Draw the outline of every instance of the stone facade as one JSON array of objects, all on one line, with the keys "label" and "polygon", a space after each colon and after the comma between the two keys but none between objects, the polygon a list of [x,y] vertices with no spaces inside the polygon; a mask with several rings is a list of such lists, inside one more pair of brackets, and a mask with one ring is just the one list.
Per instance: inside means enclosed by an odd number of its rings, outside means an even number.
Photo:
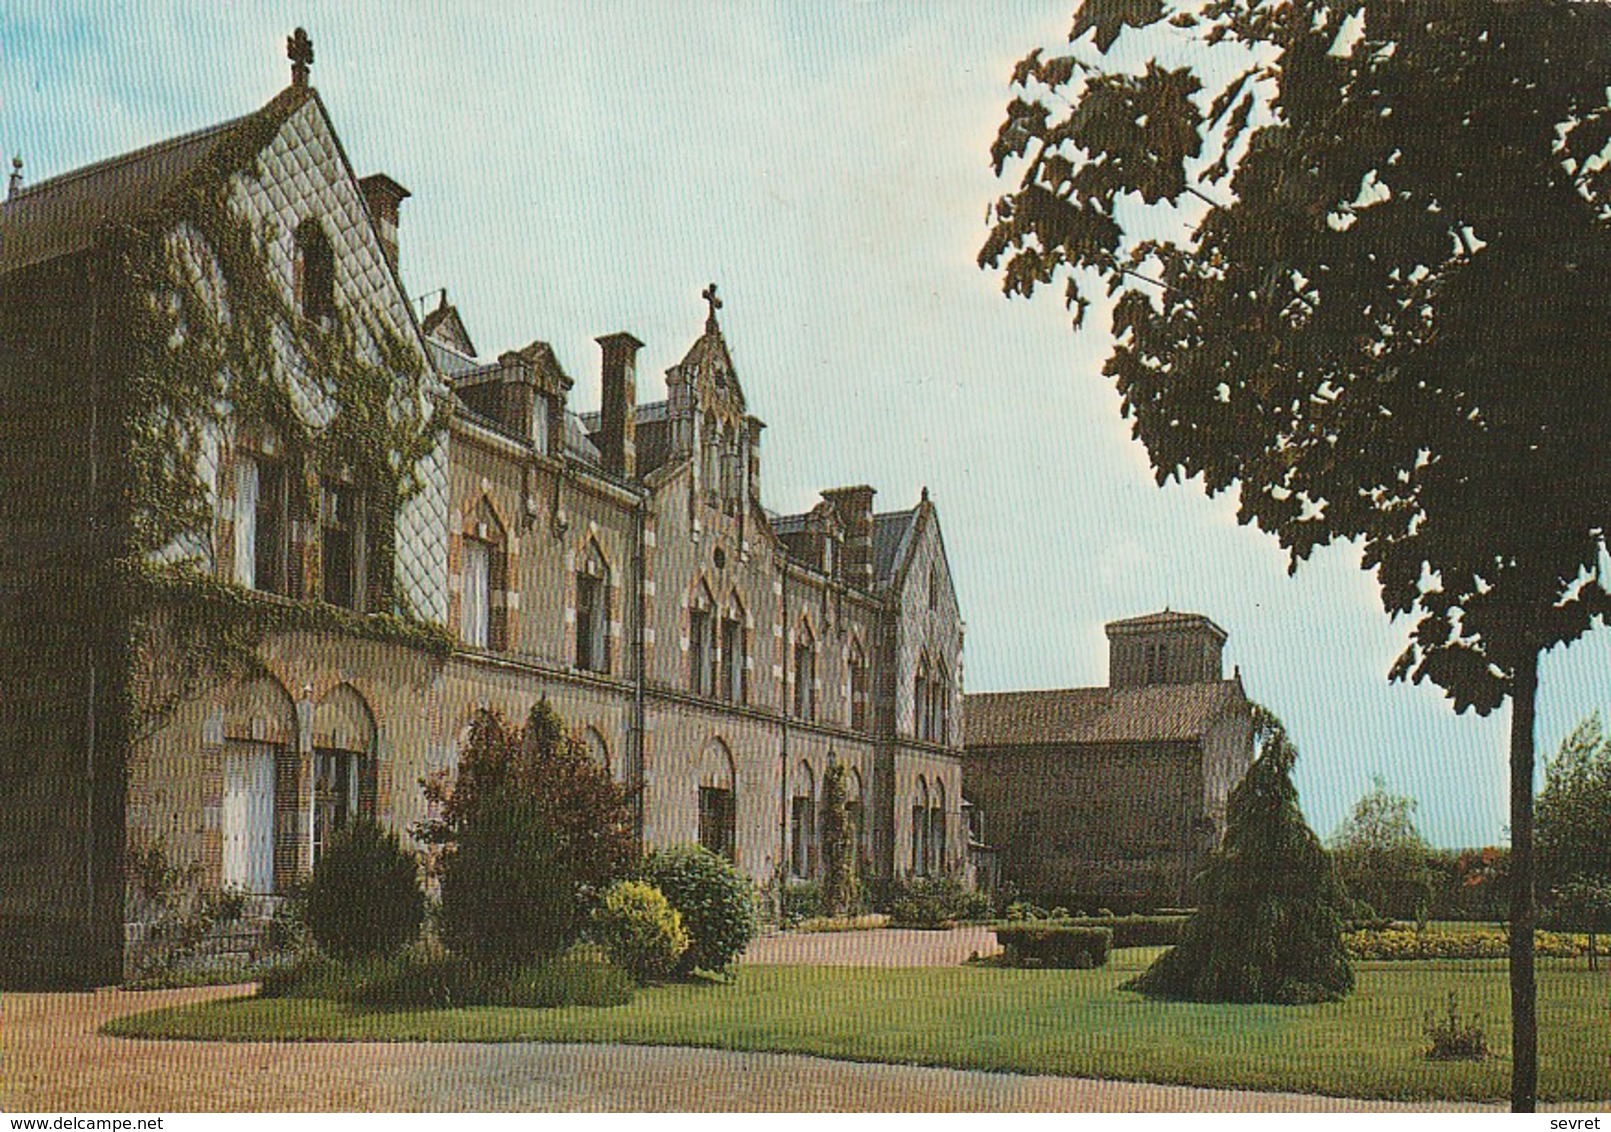
[{"label": "stone facade", "polygon": [[[666,401],[638,403],[636,337],[616,332],[599,339],[604,404],[584,415],[567,403],[571,380],[544,342],[483,360],[446,293],[436,310],[417,318],[397,273],[410,236],[398,209],[408,190],[380,174],[358,181],[314,90],[298,83],[259,114],[22,190],[0,210],[6,392],[38,435],[8,464],[1,520],[7,627],[36,657],[60,656],[60,679],[7,678],[12,714],[0,811],[8,828],[36,831],[29,845],[7,838],[11,875],[0,894],[0,952],[14,968],[40,935],[66,941],[33,978],[94,983],[115,977],[142,933],[126,873],[131,851],[159,845],[171,863],[194,866],[202,886],[242,890],[257,915],[310,869],[329,834],[359,813],[406,832],[426,814],[420,780],[454,764],[471,719],[489,708],[516,720],[547,699],[636,798],[645,847],[704,841],[763,886],[819,872],[817,795],[830,762],[847,764],[864,870],[878,877],[959,869],[963,858],[961,748],[962,625],[933,503],[876,513],[871,487],[837,488],[805,516],[766,511],[760,492],[762,422],[751,413],[719,325],[714,285],[703,330],[666,376]],[[418,488],[392,517],[348,491],[339,464],[294,467],[275,435],[226,423],[206,433],[199,456],[214,517],[209,532],[152,555],[151,565],[180,561],[269,605],[348,606],[357,627],[393,612],[455,638],[450,650],[413,642],[409,635],[290,627],[267,634],[252,674],[202,689],[138,734],[114,718],[103,688],[140,647],[166,648],[116,615],[30,619],[26,595],[69,569],[89,573],[102,550],[87,542],[70,565],[28,550],[85,542],[68,513],[125,522],[114,491],[79,500],[96,448],[76,442],[87,424],[58,394],[120,348],[98,321],[97,288],[128,287],[98,241],[98,217],[138,221],[223,149],[252,138],[257,150],[227,181],[227,206],[263,235],[271,281],[309,318],[333,314],[398,335],[429,372],[426,394],[451,412],[439,443],[416,464]],[[330,414],[290,343],[263,344],[291,374],[301,418],[321,428]],[[195,230],[167,235],[204,277],[214,251]],[[290,482],[318,498],[317,518],[299,518],[280,504]],[[389,557],[396,577],[379,587],[374,574]]]},{"label": "stone facade", "polygon": [[977,809],[983,842],[999,852],[1001,878],[1030,898],[1074,908],[1123,910],[1182,905],[1191,899],[1191,881],[1224,833],[1227,798],[1253,758],[1252,716],[1238,673],[1224,680],[1220,666],[1225,632],[1204,616],[1167,612],[1110,623],[1110,686],[1046,691],[969,694],[963,787]]}]

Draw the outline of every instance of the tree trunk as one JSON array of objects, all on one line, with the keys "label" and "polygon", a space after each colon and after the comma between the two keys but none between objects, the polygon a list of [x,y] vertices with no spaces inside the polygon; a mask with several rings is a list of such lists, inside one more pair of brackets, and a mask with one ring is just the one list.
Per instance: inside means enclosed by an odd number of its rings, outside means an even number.
[{"label": "tree trunk", "polygon": [[1533,898],[1534,872],[1533,816],[1534,726],[1538,654],[1531,650],[1516,666],[1512,698],[1510,770],[1511,832],[1511,918],[1509,971],[1512,1021],[1512,1112],[1535,1112],[1537,1085],[1537,1030],[1534,944],[1535,911]]}]

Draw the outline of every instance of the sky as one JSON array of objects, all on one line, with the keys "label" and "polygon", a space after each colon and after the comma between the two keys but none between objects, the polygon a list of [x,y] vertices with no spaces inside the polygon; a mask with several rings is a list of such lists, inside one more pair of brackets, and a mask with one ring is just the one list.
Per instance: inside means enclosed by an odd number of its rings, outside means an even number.
[{"label": "sky", "polygon": [[[598,406],[598,335],[626,329],[640,337],[639,400],[663,397],[663,375],[703,329],[705,284],[719,284],[722,325],[752,411],[765,420],[761,480],[764,503],[781,513],[809,509],[825,487],[871,483],[880,511],[910,508],[926,485],[937,506],[966,626],[964,683],[971,692],[1105,683],[1105,622],[1166,608],[1206,613],[1227,630],[1226,665],[1287,724],[1301,753],[1294,775],[1310,825],[1328,837],[1375,780],[1418,801],[1418,826],[1436,846],[1498,845],[1506,840],[1508,713],[1457,716],[1439,690],[1386,681],[1410,624],[1389,621],[1352,545],[1325,549],[1291,575],[1273,538],[1236,524],[1232,497],[1208,498],[1196,482],[1159,488],[1101,369],[1111,343],[1103,317],[1074,332],[1057,290],[1010,302],[976,261],[988,204],[1006,188],[989,169],[988,151],[1008,99],[1012,63],[1033,48],[1065,40],[1074,0],[604,0],[598,3],[203,3],[10,0],[0,11],[0,155],[20,154],[30,182],[258,109],[289,81],[284,37],[303,25],[316,44],[312,75],[358,176],[384,171],[414,193],[401,207],[401,273],[409,291],[431,303],[445,286],[484,358],[544,339],[576,381],[572,409]],[[1611,708],[1611,629],[1545,656],[1536,737],[1546,754],[1589,712]]]}]

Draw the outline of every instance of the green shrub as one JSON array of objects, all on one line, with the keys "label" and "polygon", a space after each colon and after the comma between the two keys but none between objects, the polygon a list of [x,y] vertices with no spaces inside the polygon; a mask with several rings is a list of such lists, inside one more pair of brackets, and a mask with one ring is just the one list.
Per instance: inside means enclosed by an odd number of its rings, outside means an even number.
[{"label": "green shrub", "polygon": [[1112,932],[1112,947],[1117,948],[1172,946],[1180,942],[1189,916],[1147,916],[1133,915],[1126,916],[1073,918],[1062,922],[1074,927],[1103,928]]},{"label": "green shrub", "polygon": [[[1384,961],[1441,959],[1468,960],[1509,958],[1509,938],[1507,933],[1494,929],[1447,932],[1434,930],[1416,931],[1411,928],[1390,927],[1382,930],[1357,930],[1345,934],[1342,939],[1349,956],[1354,959]],[[1534,938],[1535,955],[1542,958],[1575,958],[1587,953],[1586,935],[1538,931]]]},{"label": "green shrub", "polygon": [[452,1008],[481,1005],[532,1007],[621,1005],[631,1000],[634,983],[624,971],[608,962],[598,949],[581,946],[518,968],[495,968],[452,953],[426,940],[388,957],[373,956],[342,962],[318,955],[305,956],[265,976],[258,991],[261,998],[317,998],[374,1007]]},{"label": "green shrub", "polygon": [[575,887],[557,879],[563,873],[556,838],[543,823],[540,807],[533,801],[506,793],[482,797],[473,820],[464,822],[454,849],[442,868],[440,913],[444,938],[451,948],[478,962],[504,968],[519,967],[542,955],[556,953],[574,939],[579,929],[579,895]]},{"label": "green shrub", "polygon": [[1483,1060],[1488,1052],[1485,1032],[1479,1015],[1474,1014],[1464,1020],[1459,1014],[1456,994],[1450,991],[1446,1013],[1441,1017],[1428,1010],[1423,1031],[1430,1044],[1425,1056],[1431,1060]]},{"label": "green shrub", "polygon": [[1198,882],[1200,908],[1183,929],[1181,941],[1125,986],[1162,997],[1217,1002],[1307,1003],[1337,1000],[1353,989],[1353,975],[1341,937],[1348,899],[1324,849],[1303,818],[1290,775],[1297,753],[1278,720],[1263,708],[1254,708],[1260,753],[1229,797],[1225,839]]},{"label": "green shrub", "polygon": [[857,905],[857,831],[851,819],[847,797],[847,770],[843,763],[832,759],[824,772],[821,796],[822,864],[823,868],[822,890],[823,912],[829,916],[842,916],[852,913]]},{"label": "green shrub", "polygon": [[683,927],[689,937],[689,944],[676,969],[683,974],[698,969],[719,973],[728,970],[749,944],[757,929],[754,889],[750,881],[727,860],[699,846],[686,846],[657,851],[646,859],[641,869],[643,878],[659,890],[681,917]]},{"label": "green shrub", "polygon": [[423,783],[427,800],[440,807],[440,817],[419,824],[415,834],[440,854],[442,932],[449,944],[478,962],[506,968],[523,966],[542,955],[556,954],[576,939],[586,921],[591,897],[625,873],[636,851],[627,796],[545,701],[534,708],[524,728],[512,728],[499,716],[486,712],[476,718],[455,775],[437,774]]},{"label": "green shrub", "polygon": [[821,884],[817,881],[799,880],[789,880],[784,882],[779,894],[780,919],[783,926],[790,927],[806,920],[826,918],[828,914],[823,897]]},{"label": "green shrub", "polygon": [[614,962],[641,982],[661,978],[672,971],[680,957],[688,950],[690,941],[678,911],[672,907],[657,887],[641,881],[618,881],[607,890],[592,915],[592,935]]},{"label": "green shrub", "polygon": [[1076,927],[1046,922],[1026,922],[998,928],[995,935],[1005,950],[1007,962],[1015,966],[1030,965],[1065,968],[1090,968],[1106,966],[1114,938],[1110,929],[1097,927]]},{"label": "green shrub", "polygon": [[991,904],[987,894],[965,887],[960,880],[949,876],[910,878],[898,881],[892,886],[890,906],[890,923],[892,927],[915,928],[931,930],[949,928],[960,922],[984,921],[991,916]]},{"label": "green shrub", "polygon": [[308,887],[305,914],[312,937],[321,950],[338,959],[391,954],[416,938],[426,912],[416,856],[404,849],[397,835],[366,819],[357,819],[335,835],[317,861]]}]

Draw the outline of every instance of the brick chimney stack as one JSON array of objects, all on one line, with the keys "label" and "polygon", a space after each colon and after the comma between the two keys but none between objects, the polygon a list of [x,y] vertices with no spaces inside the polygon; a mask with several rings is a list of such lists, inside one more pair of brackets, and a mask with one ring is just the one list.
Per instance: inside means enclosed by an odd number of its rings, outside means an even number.
[{"label": "brick chimney stack", "polygon": [[411,195],[409,190],[384,174],[376,173],[361,179],[359,183],[375,226],[383,254],[394,272],[398,270],[399,254],[398,234],[400,203]]},{"label": "brick chimney stack", "polygon": [[821,496],[832,505],[846,533],[843,552],[842,575],[851,585],[870,591],[874,585],[873,540],[873,503],[875,489],[865,484],[823,491]]},{"label": "brick chimney stack", "polygon": [[628,480],[636,478],[635,433],[635,375],[636,355],[643,343],[629,333],[619,332],[596,338],[602,350],[602,389],[601,426],[597,438],[605,469]]}]

